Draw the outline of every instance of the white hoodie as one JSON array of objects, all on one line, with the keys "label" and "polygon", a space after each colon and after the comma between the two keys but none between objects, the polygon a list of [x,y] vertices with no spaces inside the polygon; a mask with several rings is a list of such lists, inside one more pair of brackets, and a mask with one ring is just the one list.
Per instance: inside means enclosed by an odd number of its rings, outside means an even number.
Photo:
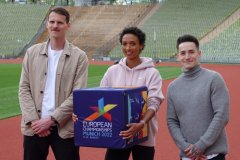
[{"label": "white hoodie", "polygon": [[[101,81],[100,87],[115,86],[137,86],[135,87],[146,86],[148,89],[148,98],[147,103],[148,109],[151,109],[155,111],[155,113],[157,112],[164,97],[162,93],[162,79],[160,74],[156,68],[155,67],[153,62],[151,58],[141,57],[141,59],[142,63],[137,66],[133,68],[129,68],[126,64],[126,58],[121,59],[118,64],[109,67]],[[147,146],[155,146],[155,136],[157,132],[158,128],[157,118],[157,114],[155,114],[155,115],[149,122],[149,133],[148,140],[140,144],[140,145]]]}]

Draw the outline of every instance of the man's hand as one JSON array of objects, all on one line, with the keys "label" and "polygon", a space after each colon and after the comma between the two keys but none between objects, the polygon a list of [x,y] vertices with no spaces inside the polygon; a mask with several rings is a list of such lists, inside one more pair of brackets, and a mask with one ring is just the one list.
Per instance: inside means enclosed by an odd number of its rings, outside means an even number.
[{"label": "man's hand", "polygon": [[46,137],[50,135],[51,133],[51,131],[49,130],[45,130],[47,131],[44,131],[38,134],[39,137]]},{"label": "man's hand", "polygon": [[43,118],[39,120],[36,120],[31,123],[31,127],[33,130],[35,134],[39,134],[40,137],[43,136],[49,135],[50,133],[50,128],[55,122],[53,120],[52,121],[50,117],[46,118]]},{"label": "man's hand", "polygon": [[187,157],[188,157],[192,160],[207,160],[206,156],[203,154],[203,152],[198,149],[193,145],[192,144],[188,146],[188,148],[184,151]]}]

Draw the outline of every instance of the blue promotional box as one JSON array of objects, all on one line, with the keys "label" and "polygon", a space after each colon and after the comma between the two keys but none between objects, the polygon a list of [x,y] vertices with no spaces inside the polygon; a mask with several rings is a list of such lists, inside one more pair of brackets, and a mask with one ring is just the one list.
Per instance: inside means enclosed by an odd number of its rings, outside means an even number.
[{"label": "blue promotional box", "polygon": [[74,123],[75,145],[81,146],[94,147],[109,148],[113,148],[117,149],[126,148],[144,141],[148,139],[148,127],[147,125],[131,139],[124,139],[119,135],[120,131],[127,130],[126,124],[130,123],[139,122],[142,118],[147,109],[146,101],[147,99],[147,87],[125,88],[118,88],[100,87],[98,88],[92,88],[76,90],[73,92],[73,96],[74,112],[78,117],[78,121]]}]

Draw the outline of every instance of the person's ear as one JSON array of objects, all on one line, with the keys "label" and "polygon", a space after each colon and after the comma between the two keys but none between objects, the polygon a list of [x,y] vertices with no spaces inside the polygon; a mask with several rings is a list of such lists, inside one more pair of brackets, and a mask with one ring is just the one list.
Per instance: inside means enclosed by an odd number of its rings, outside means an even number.
[{"label": "person's ear", "polygon": [[67,25],[69,29],[71,25],[70,24],[69,22]]},{"label": "person's ear", "polygon": [[199,49],[198,52],[199,57],[203,56],[202,55],[202,53]]},{"label": "person's ear", "polygon": [[45,23],[45,27],[48,28],[48,21]]},{"label": "person's ear", "polygon": [[142,44],[140,47],[140,52],[143,50],[144,46]]},{"label": "person's ear", "polygon": [[177,52],[175,55],[176,61],[180,61],[179,56],[179,54]]}]

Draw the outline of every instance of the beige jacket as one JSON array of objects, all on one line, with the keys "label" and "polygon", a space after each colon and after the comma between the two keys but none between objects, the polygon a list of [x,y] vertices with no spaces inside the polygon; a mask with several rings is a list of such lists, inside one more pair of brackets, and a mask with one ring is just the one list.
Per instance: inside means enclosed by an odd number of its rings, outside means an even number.
[{"label": "beige jacket", "polygon": [[[60,137],[65,138],[69,138],[74,136],[73,129],[73,123],[71,119],[71,115],[73,112],[73,100],[72,91],[75,89],[84,88],[87,86],[88,66],[88,60],[86,54],[84,52],[67,41],[66,41],[63,52],[59,60],[57,71],[56,82],[55,101],[56,103],[55,110],[52,116],[55,118],[58,123],[58,128]],[[19,87],[19,101],[22,114],[21,128],[22,134],[30,136],[34,134],[30,126],[30,122],[34,120],[40,119],[41,115],[43,96],[46,81],[48,57],[47,48],[49,42],[43,42],[45,43],[37,44],[28,49],[24,58],[21,75]]]}]

